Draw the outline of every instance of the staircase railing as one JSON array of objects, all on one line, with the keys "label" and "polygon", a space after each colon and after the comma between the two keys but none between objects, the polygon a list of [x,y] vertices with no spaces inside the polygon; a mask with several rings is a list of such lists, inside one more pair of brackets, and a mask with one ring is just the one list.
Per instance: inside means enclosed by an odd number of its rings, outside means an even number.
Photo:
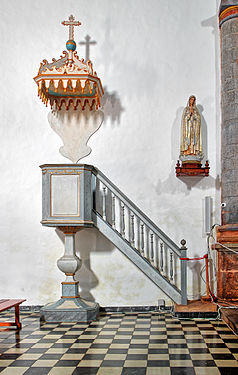
[{"label": "staircase railing", "polygon": [[[181,241],[182,247],[180,248],[128,198],[101,172],[95,168],[93,173],[94,177],[93,192],[94,196],[93,203],[94,212],[98,214],[113,230],[137,252],[172,286],[180,293],[180,304],[187,304],[187,270],[186,261],[180,258],[186,258],[186,240]],[[167,291],[164,292],[168,295]]]}]

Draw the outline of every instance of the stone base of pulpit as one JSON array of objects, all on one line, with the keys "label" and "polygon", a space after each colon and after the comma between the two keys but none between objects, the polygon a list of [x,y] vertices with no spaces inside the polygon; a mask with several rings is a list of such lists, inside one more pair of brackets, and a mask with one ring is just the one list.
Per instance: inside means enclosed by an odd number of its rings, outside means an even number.
[{"label": "stone base of pulpit", "polygon": [[94,302],[89,302],[79,297],[77,298],[62,298],[56,302],[50,303],[43,307],[40,311],[40,320],[43,322],[90,322],[97,319],[99,311],[99,304]]}]

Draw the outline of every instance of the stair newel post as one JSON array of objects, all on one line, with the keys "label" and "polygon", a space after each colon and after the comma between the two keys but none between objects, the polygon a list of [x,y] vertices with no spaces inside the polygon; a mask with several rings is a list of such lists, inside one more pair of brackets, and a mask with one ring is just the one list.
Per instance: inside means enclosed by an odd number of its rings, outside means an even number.
[{"label": "stair newel post", "polygon": [[132,247],[135,247],[135,239],[134,224],[134,216],[132,213],[131,217],[131,221],[130,225],[131,223],[130,238],[130,243]]},{"label": "stair newel post", "polygon": [[173,252],[171,250],[170,255],[170,279],[172,282],[174,273],[173,264],[174,266],[173,262],[174,264],[173,260],[174,260],[173,256]]},{"label": "stair newel post", "polygon": [[161,273],[163,273],[164,259],[163,260],[164,254],[163,247],[164,245],[161,241],[160,246],[160,269]]},{"label": "stair newel post", "polygon": [[106,222],[106,188],[107,187],[103,186],[103,218]]},{"label": "stair newel post", "polygon": [[[181,265],[181,304],[186,305],[187,303],[187,262],[188,261],[180,259]],[[181,245],[182,245],[180,249],[181,253],[181,258],[186,258],[187,256],[187,249],[185,245],[186,245],[186,241],[184,239],[180,241]]]},{"label": "stair newel post", "polygon": [[141,234],[140,247],[141,251],[140,251],[142,256],[144,257],[144,224],[141,224]]},{"label": "stair newel post", "polygon": [[150,250],[149,259],[151,264],[154,264],[154,236],[152,232],[150,235]]},{"label": "stair newel post", "polygon": [[120,232],[123,238],[125,238],[125,207],[123,203],[121,201],[120,204]]},{"label": "stair newel post", "polygon": [[115,231],[116,227],[115,214],[115,196],[116,195],[112,194],[112,227]]}]

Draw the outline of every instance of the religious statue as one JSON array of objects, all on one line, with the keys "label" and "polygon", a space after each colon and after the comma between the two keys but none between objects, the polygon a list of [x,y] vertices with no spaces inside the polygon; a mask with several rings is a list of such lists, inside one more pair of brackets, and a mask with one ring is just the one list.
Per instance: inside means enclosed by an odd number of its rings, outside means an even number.
[{"label": "religious statue", "polygon": [[193,95],[189,97],[188,103],[184,110],[182,118],[181,135],[180,160],[184,161],[186,160],[201,161],[203,157],[202,148],[201,125],[201,117],[196,105],[196,97]]},{"label": "religious statue", "polygon": [[[203,157],[202,140],[201,117],[196,105],[196,98],[193,94],[192,96],[190,96],[186,107],[183,112],[181,127],[181,135],[180,154],[179,159],[176,166],[176,176],[209,176],[209,164],[207,160],[204,168],[201,163]],[[183,163],[180,166],[180,160]]]}]

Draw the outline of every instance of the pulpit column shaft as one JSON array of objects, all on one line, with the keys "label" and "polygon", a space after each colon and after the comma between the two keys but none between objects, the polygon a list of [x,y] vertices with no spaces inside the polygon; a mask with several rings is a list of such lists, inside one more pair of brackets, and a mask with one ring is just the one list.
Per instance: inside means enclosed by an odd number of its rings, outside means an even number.
[{"label": "pulpit column shaft", "polygon": [[75,251],[75,236],[77,232],[81,228],[73,227],[59,227],[60,230],[64,232],[65,236],[65,253],[57,262],[58,267],[61,271],[65,273],[66,277],[65,281],[62,282],[62,298],[75,298],[79,297],[78,286],[78,282],[75,280],[74,275],[79,269],[82,263],[80,259],[76,256]]}]

